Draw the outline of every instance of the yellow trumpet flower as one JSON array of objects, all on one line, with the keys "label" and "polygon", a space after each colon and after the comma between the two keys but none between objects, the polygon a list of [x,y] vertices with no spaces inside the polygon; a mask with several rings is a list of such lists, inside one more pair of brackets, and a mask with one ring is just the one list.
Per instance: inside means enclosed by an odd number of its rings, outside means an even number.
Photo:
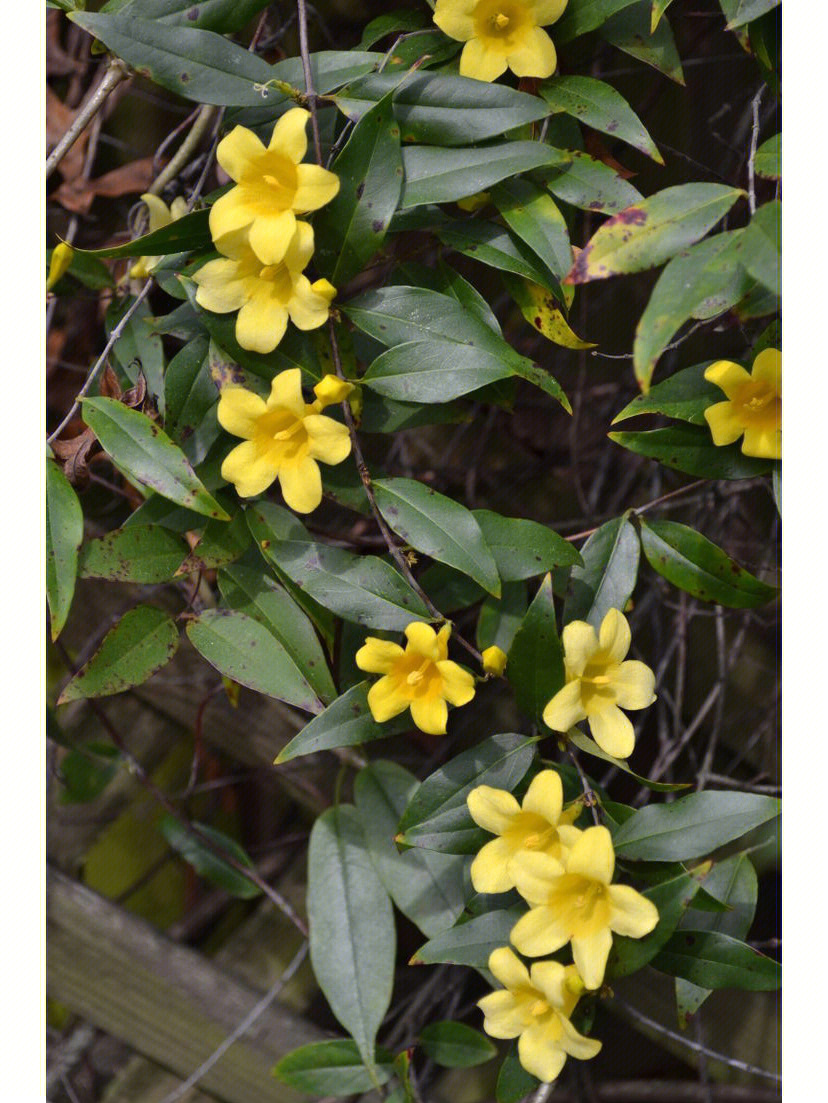
[{"label": "yellow trumpet flower", "polygon": [[567,0],[437,0],[433,18],[437,26],[450,37],[465,42],[460,61],[460,75],[490,82],[495,80],[509,68],[516,76],[542,78],[551,76],[557,65],[556,50],[550,37],[542,28],[558,20],[566,7]]}]

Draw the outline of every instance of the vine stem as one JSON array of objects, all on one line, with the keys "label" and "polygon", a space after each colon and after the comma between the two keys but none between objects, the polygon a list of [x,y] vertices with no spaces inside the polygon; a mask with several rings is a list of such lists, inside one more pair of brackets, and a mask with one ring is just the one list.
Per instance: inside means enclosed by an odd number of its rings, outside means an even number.
[{"label": "vine stem", "polygon": [[[696,489],[708,482],[708,479],[698,479],[693,482],[661,496],[641,506],[632,509],[632,513],[637,516],[658,506],[667,501]],[[594,535],[600,525],[565,537],[568,542],[573,542]]]},{"label": "vine stem", "polygon": [[[414,577],[405,554],[399,546],[378,507],[370,473],[366,463],[350,406],[346,399],[341,406],[349,433],[358,472],[373,515],[389,551],[406,579],[421,599],[432,617],[446,623],[447,619],[434,604]],[[305,94],[309,106],[316,161],[322,167],[323,161],[317,113],[316,97],[311,69],[307,30],[307,13],[306,0],[297,0],[297,8],[300,52],[305,83]],[[329,318],[328,331],[334,369],[338,378],[347,381],[344,371],[333,318]],[[482,666],[482,657],[479,651],[461,635],[454,633],[454,639]]]},{"label": "vine stem", "polygon": [[129,69],[121,59],[114,58],[110,62],[102,80],[80,109],[74,120],[47,158],[46,163],[46,177],[51,174],[71,148],[95,116],[102,108],[111,92],[129,75]]}]

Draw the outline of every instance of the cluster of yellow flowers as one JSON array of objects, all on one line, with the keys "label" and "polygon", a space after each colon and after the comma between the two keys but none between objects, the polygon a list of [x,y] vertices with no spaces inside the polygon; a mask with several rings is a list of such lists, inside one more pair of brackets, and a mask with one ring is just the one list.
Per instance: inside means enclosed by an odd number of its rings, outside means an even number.
[{"label": "cluster of yellow flowers", "polygon": [[552,961],[536,962],[529,971],[508,946],[494,950],[489,959],[489,969],[504,987],[482,998],[478,1005],[485,1015],[484,1028],[494,1038],[518,1038],[518,1055],[523,1067],[544,1082],[556,1079],[568,1055],[584,1060],[596,1055],[602,1044],[579,1034],[569,1021],[582,991],[601,987],[614,933],[638,939],[651,932],[658,922],[658,911],[651,901],[629,886],[612,884],[615,858],[608,828],[598,825],[581,830],[573,826],[581,806],[564,810],[561,779],[554,770],[545,770],[532,780],[521,805],[510,792],[483,785],[471,791],[466,801],[474,821],[497,837],[482,848],[471,865],[471,882],[478,893],[500,893],[516,888],[530,907],[511,930],[510,941],[523,956],[534,957],[558,951],[570,942],[574,964],[567,966]]},{"label": "cluster of yellow flowers", "polygon": [[333,199],[340,189],[338,176],[318,166],[302,163],[307,151],[306,125],[310,116],[308,111],[298,107],[288,110],[276,123],[267,148],[250,129],[237,125],[219,144],[216,155],[220,165],[237,184],[211,206],[209,223],[213,243],[224,258],[208,262],[192,277],[198,285],[197,302],[204,308],[221,314],[239,310],[235,337],[242,348],[265,354],[274,350],[284,335],[289,318],[299,329],[309,330],[323,325],[336,290],[324,278],[311,283],[303,273],[315,250],[313,228],[295,216],[319,209]]},{"label": "cluster of yellow flowers", "polygon": [[433,18],[437,26],[448,36],[465,43],[460,60],[460,75],[484,81],[494,81],[509,68],[518,77],[548,78],[555,71],[557,60],[555,47],[549,36],[542,28],[557,21],[566,9],[567,0],[437,0]]}]

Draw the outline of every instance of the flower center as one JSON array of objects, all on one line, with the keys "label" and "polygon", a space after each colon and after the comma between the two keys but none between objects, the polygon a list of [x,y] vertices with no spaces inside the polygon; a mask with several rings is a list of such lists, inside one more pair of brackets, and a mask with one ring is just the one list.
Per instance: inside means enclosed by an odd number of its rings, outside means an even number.
[{"label": "flower center", "polygon": [[588,881],[584,879],[575,898],[575,907],[580,911],[582,919],[588,919],[592,914],[596,906],[603,897],[604,893],[604,886],[598,882]]},{"label": "flower center", "polygon": [[505,0],[480,0],[474,12],[477,37],[497,41],[502,48],[514,44],[514,37],[528,21],[524,6]]},{"label": "flower center", "polygon": [[745,384],[734,396],[733,401],[747,426],[765,429],[778,429],[781,419],[781,398],[770,385],[761,381],[752,381]]},{"label": "flower center", "polygon": [[556,829],[551,826],[546,830],[541,832],[532,833],[524,838],[523,843],[524,848],[531,850],[540,849],[546,846],[553,838],[556,834]]},{"label": "flower center", "polygon": [[258,274],[259,279],[271,284],[273,293],[286,304],[293,294],[293,282],[290,271],[285,263],[281,262],[279,264],[262,267]]},{"label": "flower center", "polygon": [[509,17],[505,14],[499,11],[491,20],[494,29],[503,31],[509,25],[510,21]]},{"label": "flower center", "polygon": [[426,659],[418,668],[407,675],[406,681],[409,686],[418,686],[422,682],[431,663],[431,659]]},{"label": "flower center", "polygon": [[536,1018],[545,1014],[550,1009],[548,1004],[544,999],[539,999],[534,1001],[529,1008],[529,1014]]}]

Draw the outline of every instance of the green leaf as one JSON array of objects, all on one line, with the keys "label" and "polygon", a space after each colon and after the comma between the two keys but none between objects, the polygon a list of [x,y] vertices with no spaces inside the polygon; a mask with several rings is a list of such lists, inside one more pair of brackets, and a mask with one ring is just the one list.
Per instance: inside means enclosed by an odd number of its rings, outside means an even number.
[{"label": "green leaf", "polygon": [[177,574],[182,575],[226,566],[239,560],[251,545],[252,540],[243,511],[239,510],[229,524],[213,520],[207,523],[195,548],[191,550],[186,559],[178,569]]},{"label": "green leaf", "polygon": [[640,555],[639,539],[633,526],[625,516],[606,522],[590,537],[581,549],[583,566],[572,567],[563,613],[563,624],[579,619],[588,622],[597,630],[607,612],[613,607],[623,611],[633,591],[637,578]]},{"label": "green leaf", "polygon": [[649,861],[681,861],[703,856],[779,816],[780,802],[774,798],[749,793],[711,790],[692,794],[669,804],[647,806],[639,810],[620,827],[613,840],[617,856],[622,859]]},{"label": "green leaf", "polygon": [[555,26],[554,37],[556,42],[564,43],[579,35],[586,33],[599,27],[615,13],[637,2],[637,0],[570,0],[562,18]]},{"label": "green leaf", "polygon": [[541,95],[555,112],[563,112],[576,118],[586,125],[626,142],[660,164],[664,163],[662,157],[642,122],[623,97],[610,85],[605,82],[584,76],[556,76],[540,85],[539,90]]},{"label": "green leaf", "polygon": [[666,18],[660,20],[653,30],[652,21],[651,0],[640,0],[636,3],[606,22],[601,31],[602,36],[610,43],[631,56],[653,67],[666,76],[681,85],[685,84],[681,63],[672,30]]},{"label": "green leaf", "polygon": [[316,819],[309,842],[307,903],[310,933],[310,956],[316,978],[336,1018],[354,1039],[364,1062],[373,1066],[375,1036],[391,1000],[396,952],[394,921],[391,902],[374,869],[356,811],[353,807],[340,805],[329,809]]},{"label": "green leaf", "polygon": [[[345,87],[334,99],[340,110],[352,120],[358,119],[389,92],[394,91],[393,110],[400,127],[403,142],[437,146],[464,146],[502,136],[506,131],[543,118],[548,112],[546,105],[536,97],[512,89],[504,85],[483,82],[454,75],[449,76],[426,72],[411,72],[404,74],[371,74]],[[473,194],[474,189],[464,194]]]},{"label": "green leaf", "polygon": [[479,526],[473,515],[461,505],[413,479],[396,478],[377,480],[373,484],[378,507],[390,528],[415,549],[466,574],[490,593],[500,596],[501,585],[494,559],[485,542]]},{"label": "green leaf", "polygon": [[312,720],[281,750],[275,761],[277,765],[298,757],[340,747],[353,746],[394,735],[410,729],[412,725],[407,712],[394,720],[381,724],[374,721],[367,703],[368,681],[363,681],[349,689],[330,704],[325,710]]},{"label": "green leaf", "polygon": [[393,762],[377,761],[360,771],[354,783],[354,800],[362,823],[367,845],[379,877],[398,909],[419,928],[426,937],[432,937],[453,925],[463,911],[465,902],[464,881],[465,858],[412,847],[401,854],[393,842],[398,823],[418,784],[415,776]]},{"label": "green leaf", "polygon": [[398,270],[402,275],[405,283],[429,289],[453,298],[482,322],[498,336],[502,336],[500,324],[488,303],[478,290],[446,262],[439,260],[435,268],[409,261],[399,265]]},{"label": "green leaf", "polygon": [[575,547],[547,526],[528,519],[506,517],[489,510],[473,510],[472,514],[480,527],[485,542],[493,554],[499,575],[504,582],[528,579],[545,573],[555,567],[582,564],[582,558]]},{"label": "green leaf", "polygon": [[108,633],[95,653],[64,688],[57,703],[64,704],[74,700],[114,695],[144,682],[170,661],[178,648],[179,640],[178,631],[172,619],[162,610],[149,606],[139,606],[126,613]]},{"label": "green leaf", "polygon": [[91,802],[104,791],[121,767],[121,757],[118,751],[110,745],[91,742],[70,750],[59,762],[58,775],[61,787],[59,799],[61,804],[75,804]]},{"label": "green leaf", "polygon": [[708,427],[689,425],[638,432],[614,432],[608,434],[609,439],[635,453],[657,460],[666,466],[697,477],[716,479],[735,479],[750,478],[770,472],[774,467],[774,460],[744,456],[739,442],[724,447],[714,446]]},{"label": "green leaf", "polygon": [[473,392],[489,384],[514,375],[514,368],[494,352],[443,338],[425,341],[413,341],[394,346],[375,359],[361,381],[377,393],[398,401],[413,403],[444,403]]},{"label": "green leaf", "polygon": [[741,567],[721,549],[693,528],[670,521],[641,521],[641,542],[645,556],[652,567],[674,585],[698,598],[733,608],[753,608],[773,600],[778,594],[777,589],[761,581]]},{"label": "green leaf", "polygon": [[141,19],[126,10],[121,14],[72,13],[69,18],[100,40],[114,53],[130,64],[142,75],[174,93],[199,103],[220,105],[261,106],[261,92],[254,86],[264,84],[274,76],[273,68],[255,54],[213,32],[182,26],[173,26],[154,20]]},{"label": "green leaf", "polygon": [[78,255],[91,258],[118,258],[165,255],[193,251],[211,247],[211,240],[208,221],[209,217],[209,209],[204,209],[189,213],[159,229],[144,235],[122,245],[92,250],[76,250]]},{"label": "green leaf", "polygon": [[757,210],[744,233],[744,246],[741,261],[749,275],[774,295],[780,295],[781,273],[781,202],[774,201],[764,205]]},{"label": "green leaf", "polygon": [[492,198],[500,213],[508,225],[537,255],[559,283],[571,268],[572,252],[566,223],[559,209],[549,194],[529,179],[513,178],[502,182],[493,189]]},{"label": "green leaf", "polygon": [[655,968],[670,975],[684,978],[701,987],[709,989],[734,988],[751,991],[763,991],[776,990],[781,985],[781,968],[778,962],[739,940],[718,932],[681,930],[674,933],[652,963]]},{"label": "green leaf", "polygon": [[483,784],[512,791],[527,772],[535,755],[535,740],[513,733],[505,733],[492,736],[454,758],[423,781],[415,793],[401,818],[397,840],[406,846],[416,846],[448,853],[475,853],[489,838],[486,832],[476,826],[467,808],[466,799],[471,789]]},{"label": "green leaf", "polygon": [[[85,286],[93,290],[99,290],[113,286],[114,281],[108,267],[95,257],[85,255],[85,251],[79,250],[74,246],[68,273]],[[63,276],[54,289],[55,294],[60,295],[66,293],[71,284],[62,286]],[[46,256],[47,270],[51,260],[54,249],[46,249]]]},{"label": "green leaf", "polygon": [[280,642],[298,670],[322,702],[327,704],[336,698],[336,692],[322,648],[310,621],[286,591],[263,572],[241,564],[235,563],[222,568],[218,575],[218,585],[226,605],[258,621]]},{"label": "green leaf", "polygon": [[[572,349],[584,349],[594,347],[594,343],[583,341],[571,328],[557,300],[545,288],[525,280],[504,273],[502,277],[505,287],[518,306],[525,320],[547,339],[560,346]],[[556,382],[557,393],[553,394],[569,413],[571,406]],[[553,377],[546,377],[552,382]]]},{"label": "green leaf", "polygon": [[654,958],[672,935],[682,917],[698,892],[700,885],[699,877],[683,871],[644,890],[642,895],[655,905],[659,914],[659,920],[655,929],[643,938],[637,939],[615,936],[607,964],[607,980],[611,981],[628,975],[641,969]]},{"label": "green leaf", "polygon": [[171,360],[164,375],[165,411],[165,431],[184,451],[191,463],[198,464],[203,460],[220,433],[216,415],[218,393],[216,385],[211,378],[207,358],[209,339],[200,335],[184,346]]},{"label": "green leaf", "polygon": [[630,775],[640,784],[656,792],[672,792],[688,788],[691,783],[662,783],[648,779],[633,772],[624,760],[617,759],[603,751],[595,741],[577,728],[571,728],[567,734],[567,740],[580,750],[613,765]]},{"label": "green leaf", "polygon": [[311,713],[321,712],[323,707],[302,671],[278,639],[260,622],[236,610],[213,609],[206,610],[187,624],[186,631],[191,643],[206,660],[222,674],[249,688],[280,700]]},{"label": "green leaf", "polygon": [[506,675],[514,690],[517,703],[522,712],[536,724],[540,723],[545,706],[565,682],[562,646],[557,632],[551,576],[547,573],[530,605],[509,651]]},{"label": "green leaf", "polygon": [[[261,890],[249,879],[220,857],[196,834],[188,830],[182,823],[172,816],[166,816],[159,824],[159,830],[170,847],[189,863],[202,878],[223,889],[232,896],[243,899],[250,899],[261,894]],[[197,832],[228,853],[243,865],[253,870],[253,863],[245,851],[234,839],[222,832],[205,824],[193,822],[192,826]]]},{"label": "green leaf", "polygon": [[704,379],[704,373],[712,361],[705,362],[682,370],[650,388],[647,393],[636,396],[613,420],[612,424],[643,414],[653,414],[660,413],[696,425],[706,427],[704,410],[714,402],[719,401],[722,395],[720,388]]},{"label": "green leaf", "polygon": [[[161,338],[153,332],[149,308],[146,302],[141,302],[128,321],[112,351],[113,359],[133,385],[138,382],[139,373],[144,374],[150,394],[156,397],[159,412],[164,415],[164,389],[163,382],[165,359]],[[105,317],[105,327],[108,337],[127,312],[134,306],[135,298],[130,296],[122,300],[115,300],[107,310]]]},{"label": "green leaf", "polygon": [[513,237],[509,230],[497,224],[476,219],[464,219],[436,229],[436,236],[447,246],[490,267],[517,275],[543,286],[553,293],[562,295],[557,280],[551,276],[522,241]]},{"label": "green leaf", "polygon": [[415,965],[446,963],[469,966],[479,969],[486,969],[492,951],[509,943],[509,935],[516,922],[525,912],[525,908],[517,906],[507,909],[487,912],[457,925],[429,940],[412,957],[410,964]]},{"label": "green leaf", "polygon": [[166,498],[200,514],[228,521],[230,517],[208,492],[197,477],[185,455],[149,417],[110,398],[99,397],[84,400],[82,404],[82,418],[93,431],[107,454],[132,478]]},{"label": "green leaf", "polygon": [[490,1060],[497,1055],[497,1047],[482,1033],[462,1023],[450,1021],[442,1021],[429,1024],[420,1031],[420,1044],[426,1056],[438,1065],[448,1068],[464,1068],[477,1066]]},{"label": "green leaf", "polygon": [[392,217],[397,207],[403,187],[403,174],[399,127],[393,115],[391,97],[393,93],[389,93],[361,118],[346,145],[330,168],[340,179],[340,189],[336,197],[317,216],[315,227],[319,243],[314,259],[319,270],[339,288],[360,272],[382,246]]},{"label": "green leaf", "polygon": [[375,556],[360,556],[343,549],[314,541],[299,520],[287,510],[269,503],[247,509],[247,517],[251,532],[266,560],[273,563],[316,602],[345,619],[373,628],[401,630],[414,620],[430,620],[430,614],[422,600],[398,571],[387,562]]},{"label": "green leaf", "polygon": [[481,606],[477,623],[476,636],[477,648],[482,651],[495,644],[507,655],[527,609],[526,585],[521,582],[504,582],[500,600],[487,595]]},{"label": "green leaf", "polygon": [[81,549],[79,561],[79,573],[81,577],[103,578],[120,582],[157,583],[171,580],[188,554],[188,546],[179,536],[158,525],[136,525],[114,530],[103,537],[87,542]]},{"label": "green leaf", "polygon": [[711,317],[723,312],[741,299],[750,288],[751,282],[739,263],[745,235],[743,231],[732,231],[717,235],[699,243],[671,260],[660,275],[637,327],[634,346],[634,365],[636,377],[643,391],[648,391],[655,364],[679,328],[691,317]]},{"label": "green leaf", "polygon": [[781,133],[778,133],[761,144],[758,149],[754,161],[755,172],[761,177],[777,180],[781,179]]},{"label": "green leaf", "polygon": [[405,181],[401,204],[403,209],[430,203],[451,202],[485,190],[500,181],[520,173],[550,165],[565,163],[565,155],[539,142],[525,141],[509,141],[476,148],[450,149],[427,146],[404,147],[403,154]]},{"label": "green leaf", "polygon": [[517,1044],[512,1042],[512,1047],[504,1060],[499,1073],[496,1086],[496,1097],[497,1103],[521,1103],[536,1089],[540,1086],[540,1081],[525,1070],[519,1060],[517,1052]]},{"label": "green leaf", "polygon": [[573,206],[590,211],[612,214],[621,211],[643,199],[637,189],[608,166],[579,151],[561,151],[561,163],[557,168],[536,174],[551,193],[561,200]]},{"label": "green leaf", "polygon": [[64,626],[72,604],[76,580],[79,548],[83,538],[83,518],[82,509],[76,493],[58,465],[51,460],[46,460],[46,588],[50,617],[50,632],[53,641],[57,639]]},{"label": "green leaf", "polygon": [[197,27],[221,34],[231,34],[243,29],[253,16],[267,6],[268,0],[130,0],[127,6],[140,12],[142,18],[177,26]]},{"label": "green leaf", "polygon": [[673,0],[652,0],[651,33],[655,31],[664,13]]},{"label": "green leaf", "polygon": [[395,35],[418,30],[426,26],[428,22],[425,12],[402,10],[385,13],[373,19],[365,26],[359,45],[359,49],[367,49],[388,36]]},{"label": "green leaf", "polygon": [[349,1039],[343,1039],[308,1044],[290,1052],[280,1059],[272,1070],[276,1079],[294,1089],[319,1096],[343,1096],[372,1090],[376,1081],[383,1085],[389,1080],[393,1072],[393,1055],[386,1050],[378,1047],[374,1054],[374,1080],[365,1066],[355,1043]]},{"label": "green leaf", "polygon": [[778,5],[781,0],[719,0],[722,11],[727,21],[727,29],[731,30],[757,19]]},{"label": "green leaf", "polygon": [[603,224],[580,253],[565,282],[579,284],[620,274],[637,272],[660,265],[699,240],[723,217],[744,193],[739,189],[718,184],[696,183],[668,188],[615,215]]}]

